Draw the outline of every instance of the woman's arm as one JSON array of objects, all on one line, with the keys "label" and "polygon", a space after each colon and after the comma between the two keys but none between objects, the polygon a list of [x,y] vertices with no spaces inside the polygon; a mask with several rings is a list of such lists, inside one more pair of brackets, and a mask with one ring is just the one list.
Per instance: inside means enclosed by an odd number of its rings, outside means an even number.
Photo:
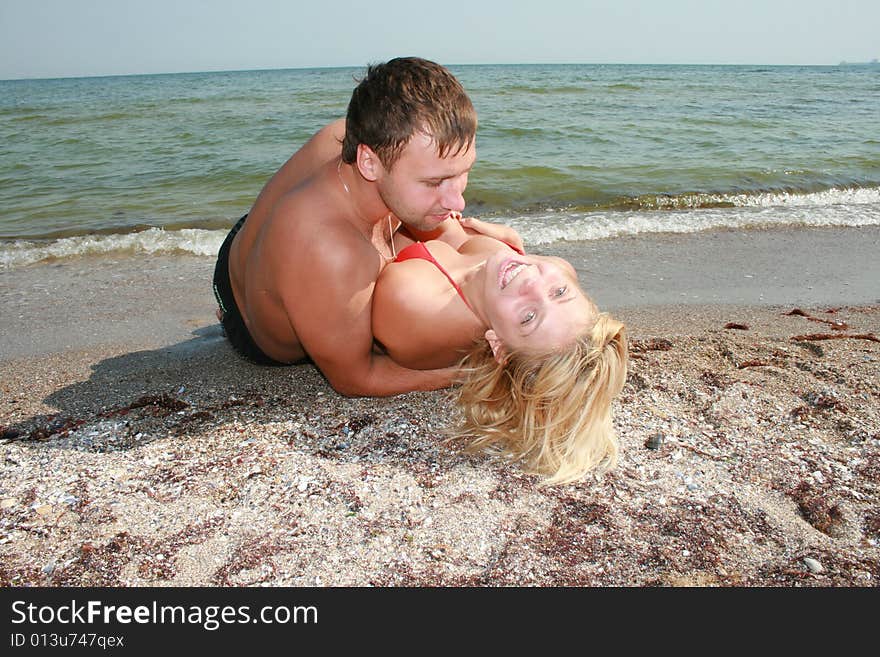
[{"label": "woman's arm", "polygon": [[460,217],[458,221],[466,234],[471,235],[481,234],[498,240],[504,242],[516,250],[520,253],[525,253],[524,245],[521,237],[516,230],[509,226],[501,224],[496,224],[483,221],[473,217]]},{"label": "woman's arm", "polygon": [[482,235],[496,239],[509,245],[520,253],[524,253],[524,245],[521,237],[515,229],[505,225],[486,222],[473,217],[463,217],[458,211],[450,214],[449,218],[432,231],[426,232],[418,231],[407,226],[401,237],[407,236],[412,238],[398,244],[399,240],[395,240],[395,244],[398,248],[405,247],[414,240],[425,242],[432,240],[445,242],[457,250],[471,237],[477,235]]}]

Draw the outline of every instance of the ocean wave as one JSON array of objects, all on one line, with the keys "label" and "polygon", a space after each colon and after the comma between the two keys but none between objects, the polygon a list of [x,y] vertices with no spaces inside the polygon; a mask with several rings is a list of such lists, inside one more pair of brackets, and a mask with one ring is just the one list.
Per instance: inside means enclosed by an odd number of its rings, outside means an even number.
[{"label": "ocean wave", "polygon": [[215,256],[228,230],[212,230],[185,228],[178,230],[166,230],[159,228],[151,228],[139,232],[122,234],[91,235],[67,237],[49,241],[13,240],[0,245],[0,268],[10,268],[48,260],[116,253],[188,253],[201,256]]},{"label": "ocean wave", "polygon": [[782,194],[776,204],[769,204],[768,200],[735,206],[723,206],[661,210],[573,212],[562,210],[527,216],[493,217],[492,221],[509,224],[519,231],[527,245],[548,244],[559,240],[574,241],[587,241],[633,235],[656,233],[692,233],[723,229],[742,231],[778,227],[847,227],[880,226],[880,199],[866,199],[864,195],[855,194],[848,203],[834,195],[835,204],[820,203],[818,199],[801,199],[797,202]]},{"label": "ocean wave", "polygon": [[617,206],[621,209],[630,208],[646,210],[702,209],[724,207],[766,207],[789,206],[817,207],[843,204],[852,205],[880,204],[880,187],[848,187],[846,188],[833,188],[810,192],[798,191],[753,191],[738,193],[712,193],[700,192],[671,195],[647,195],[613,202],[610,207]]},{"label": "ocean wave", "polygon": [[[569,208],[546,209],[521,213],[494,213],[481,217],[488,221],[511,225],[520,232],[527,246],[550,244],[558,240],[584,241],[658,233],[691,233],[723,229],[742,231],[776,227],[845,227],[880,226],[880,188],[829,190],[812,194],[769,193],[764,195],[727,196],[725,202],[708,205],[703,201],[695,206],[680,205],[669,208],[575,211]],[[0,268],[6,269],[47,260],[118,253],[185,253],[214,258],[229,229],[188,228],[166,229],[154,227],[136,232],[73,236],[50,240],[9,240],[0,242]]]},{"label": "ocean wave", "polygon": [[[523,208],[558,207],[564,204],[569,210],[586,211],[617,210],[661,210],[788,205],[821,205],[841,203],[875,203],[880,201],[880,180],[875,172],[855,177],[843,175],[831,176],[814,171],[795,168],[772,170],[752,170],[727,174],[720,170],[707,174],[699,167],[683,168],[671,173],[659,167],[640,167],[631,174],[641,180],[631,185],[619,183],[627,176],[625,169],[610,170],[579,163],[548,159],[546,164],[527,166],[482,165],[479,173],[469,185],[466,197],[471,205],[493,212],[517,211]],[[853,158],[855,164],[867,172],[875,171],[879,162],[872,158],[862,162]],[[601,138],[589,137],[597,143]]]}]

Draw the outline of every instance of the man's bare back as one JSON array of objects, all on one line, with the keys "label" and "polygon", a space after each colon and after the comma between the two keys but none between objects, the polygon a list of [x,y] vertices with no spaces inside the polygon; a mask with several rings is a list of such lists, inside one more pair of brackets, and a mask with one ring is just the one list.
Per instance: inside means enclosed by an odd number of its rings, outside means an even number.
[{"label": "man's bare back", "polygon": [[[259,362],[294,363],[309,356],[336,390],[344,394],[377,396],[449,386],[455,375],[455,369],[418,371],[401,367],[375,347],[371,329],[371,302],[375,281],[396,250],[408,242],[402,235],[391,236],[401,222],[416,230],[430,231],[464,208],[463,194],[475,156],[476,115],[468,98],[455,78],[440,65],[415,58],[402,58],[371,67],[352,96],[347,120],[338,120],[323,128],[286,162],[265,186],[237,234],[231,233],[219,258],[214,290],[225,287],[226,300],[218,290],[221,308],[232,306],[223,321],[232,345],[250,357],[256,352]],[[243,338],[246,350],[236,343]],[[222,261],[228,252],[228,268]]]},{"label": "man's bare back", "polygon": [[[283,363],[292,363],[307,357],[284,304],[282,289],[297,284],[312,283],[307,264],[316,251],[323,251],[330,234],[339,231],[339,198],[338,188],[324,189],[329,198],[324,199],[324,217],[320,214],[321,204],[314,201],[326,186],[321,169],[338,157],[345,123],[341,119],[321,130],[280,169],[264,188],[231,246],[229,261],[230,279],[236,302],[251,335],[268,357]],[[293,212],[297,206],[304,209],[298,215]]]}]

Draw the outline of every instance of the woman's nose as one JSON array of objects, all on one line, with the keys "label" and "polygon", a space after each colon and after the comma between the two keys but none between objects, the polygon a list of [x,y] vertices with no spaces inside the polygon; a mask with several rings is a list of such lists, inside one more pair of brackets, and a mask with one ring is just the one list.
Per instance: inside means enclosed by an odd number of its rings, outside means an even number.
[{"label": "woman's nose", "polygon": [[539,273],[534,265],[530,265],[517,276],[519,285],[516,291],[521,295],[533,295],[538,288],[537,284],[540,278]]}]

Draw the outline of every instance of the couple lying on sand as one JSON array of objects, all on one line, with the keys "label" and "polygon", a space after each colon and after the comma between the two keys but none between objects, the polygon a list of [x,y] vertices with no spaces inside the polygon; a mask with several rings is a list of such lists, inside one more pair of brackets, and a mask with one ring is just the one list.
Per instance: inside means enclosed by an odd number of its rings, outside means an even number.
[{"label": "couple lying on sand", "polygon": [[528,471],[544,475],[546,484],[574,481],[592,469],[612,467],[618,450],[611,419],[611,402],[625,383],[627,355],[624,325],[599,311],[580,288],[574,268],[563,259],[523,254],[521,238],[510,228],[461,217],[468,174],[475,160],[476,112],[460,84],[444,67],[418,58],[401,58],[371,67],[353,92],[346,118],[327,125],[289,159],[265,186],[248,215],[233,228],[220,250],[214,284],[226,335],[238,351],[259,364],[289,364],[311,359],[337,391],[350,395],[385,395],[446,387],[455,382],[464,421],[455,434],[470,438],[473,449],[488,448],[518,459]]}]

